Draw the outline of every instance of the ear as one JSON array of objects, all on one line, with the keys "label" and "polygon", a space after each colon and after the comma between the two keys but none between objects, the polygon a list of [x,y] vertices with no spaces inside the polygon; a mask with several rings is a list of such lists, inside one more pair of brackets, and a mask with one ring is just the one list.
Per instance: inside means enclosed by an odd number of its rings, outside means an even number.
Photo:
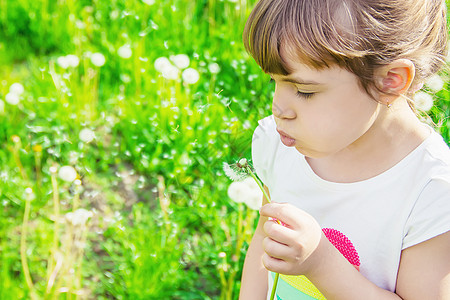
[{"label": "ear", "polygon": [[384,102],[393,103],[398,96],[406,93],[410,87],[415,75],[415,66],[410,60],[406,59],[398,59],[387,65],[379,68],[375,71],[376,84],[378,89],[384,94],[382,97]]}]

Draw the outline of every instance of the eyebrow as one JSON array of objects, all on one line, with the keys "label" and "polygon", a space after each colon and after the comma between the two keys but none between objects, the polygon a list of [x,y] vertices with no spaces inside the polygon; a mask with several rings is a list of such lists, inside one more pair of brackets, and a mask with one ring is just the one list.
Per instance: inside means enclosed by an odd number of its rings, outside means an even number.
[{"label": "eyebrow", "polygon": [[281,78],[282,81],[289,82],[296,84],[307,85],[321,85],[321,83],[314,81],[306,81],[298,78],[294,78],[285,77]]}]

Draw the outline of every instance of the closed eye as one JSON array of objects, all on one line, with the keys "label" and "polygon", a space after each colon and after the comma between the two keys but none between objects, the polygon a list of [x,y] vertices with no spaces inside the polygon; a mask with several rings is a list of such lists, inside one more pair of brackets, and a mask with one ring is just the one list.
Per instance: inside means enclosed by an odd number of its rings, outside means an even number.
[{"label": "closed eye", "polygon": [[298,92],[297,90],[296,95],[301,98],[308,99],[312,97],[312,95],[313,97],[315,93],[307,93],[299,91]]}]

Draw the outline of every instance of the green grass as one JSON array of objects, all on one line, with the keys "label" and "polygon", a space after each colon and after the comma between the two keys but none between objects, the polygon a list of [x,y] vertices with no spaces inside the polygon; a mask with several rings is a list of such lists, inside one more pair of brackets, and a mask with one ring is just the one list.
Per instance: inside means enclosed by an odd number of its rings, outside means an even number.
[{"label": "green grass", "polygon": [[[230,201],[226,191],[230,182],[222,173],[222,163],[250,156],[251,137],[258,120],[269,114],[273,87],[245,52],[240,39],[243,27],[254,1],[185,0],[157,1],[152,6],[139,1],[114,0],[52,1],[0,0],[0,105],[0,164],[0,299],[237,299],[244,254],[256,220],[256,212]],[[154,61],[160,56],[169,57],[177,54],[188,54],[190,66],[199,72],[200,80],[191,86],[181,79],[167,80],[154,68]],[[449,92],[446,88],[435,95],[437,105],[429,112],[434,120],[443,120],[440,131],[450,141]],[[74,166],[81,181],[81,187],[62,180],[50,170],[66,165]],[[64,219],[66,214],[81,207],[94,213],[86,224],[76,227]],[[11,84],[21,82],[25,90],[16,106],[5,101]],[[58,64],[58,58],[72,53],[79,58],[78,66],[65,69]],[[89,143],[82,142],[78,133],[85,127],[95,132],[96,139]],[[95,66],[90,59],[91,53],[102,53],[106,60],[102,67]],[[129,45],[133,56],[124,60],[116,51],[123,45]],[[219,73],[210,73],[209,66],[215,62],[221,67]],[[27,201],[30,209],[28,222],[23,222]],[[24,259],[29,268],[29,283],[23,263]],[[26,193],[28,187],[32,189],[32,195]]]}]

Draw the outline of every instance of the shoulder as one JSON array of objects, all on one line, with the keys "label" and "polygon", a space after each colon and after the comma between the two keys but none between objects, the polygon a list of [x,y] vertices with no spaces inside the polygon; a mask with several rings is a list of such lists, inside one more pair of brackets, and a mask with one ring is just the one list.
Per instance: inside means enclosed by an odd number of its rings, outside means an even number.
[{"label": "shoulder", "polygon": [[416,245],[450,230],[450,149],[439,134],[434,133],[428,140],[421,157],[421,168],[416,170],[419,174],[415,175],[422,177],[424,182],[413,206],[406,224],[403,245],[403,249]]},{"label": "shoulder", "polygon": [[450,151],[449,147],[441,136],[437,133],[433,131],[429,138],[425,141],[425,145],[424,150],[425,148],[426,162],[432,163],[436,166],[443,168],[443,170],[447,170],[450,171]]}]

